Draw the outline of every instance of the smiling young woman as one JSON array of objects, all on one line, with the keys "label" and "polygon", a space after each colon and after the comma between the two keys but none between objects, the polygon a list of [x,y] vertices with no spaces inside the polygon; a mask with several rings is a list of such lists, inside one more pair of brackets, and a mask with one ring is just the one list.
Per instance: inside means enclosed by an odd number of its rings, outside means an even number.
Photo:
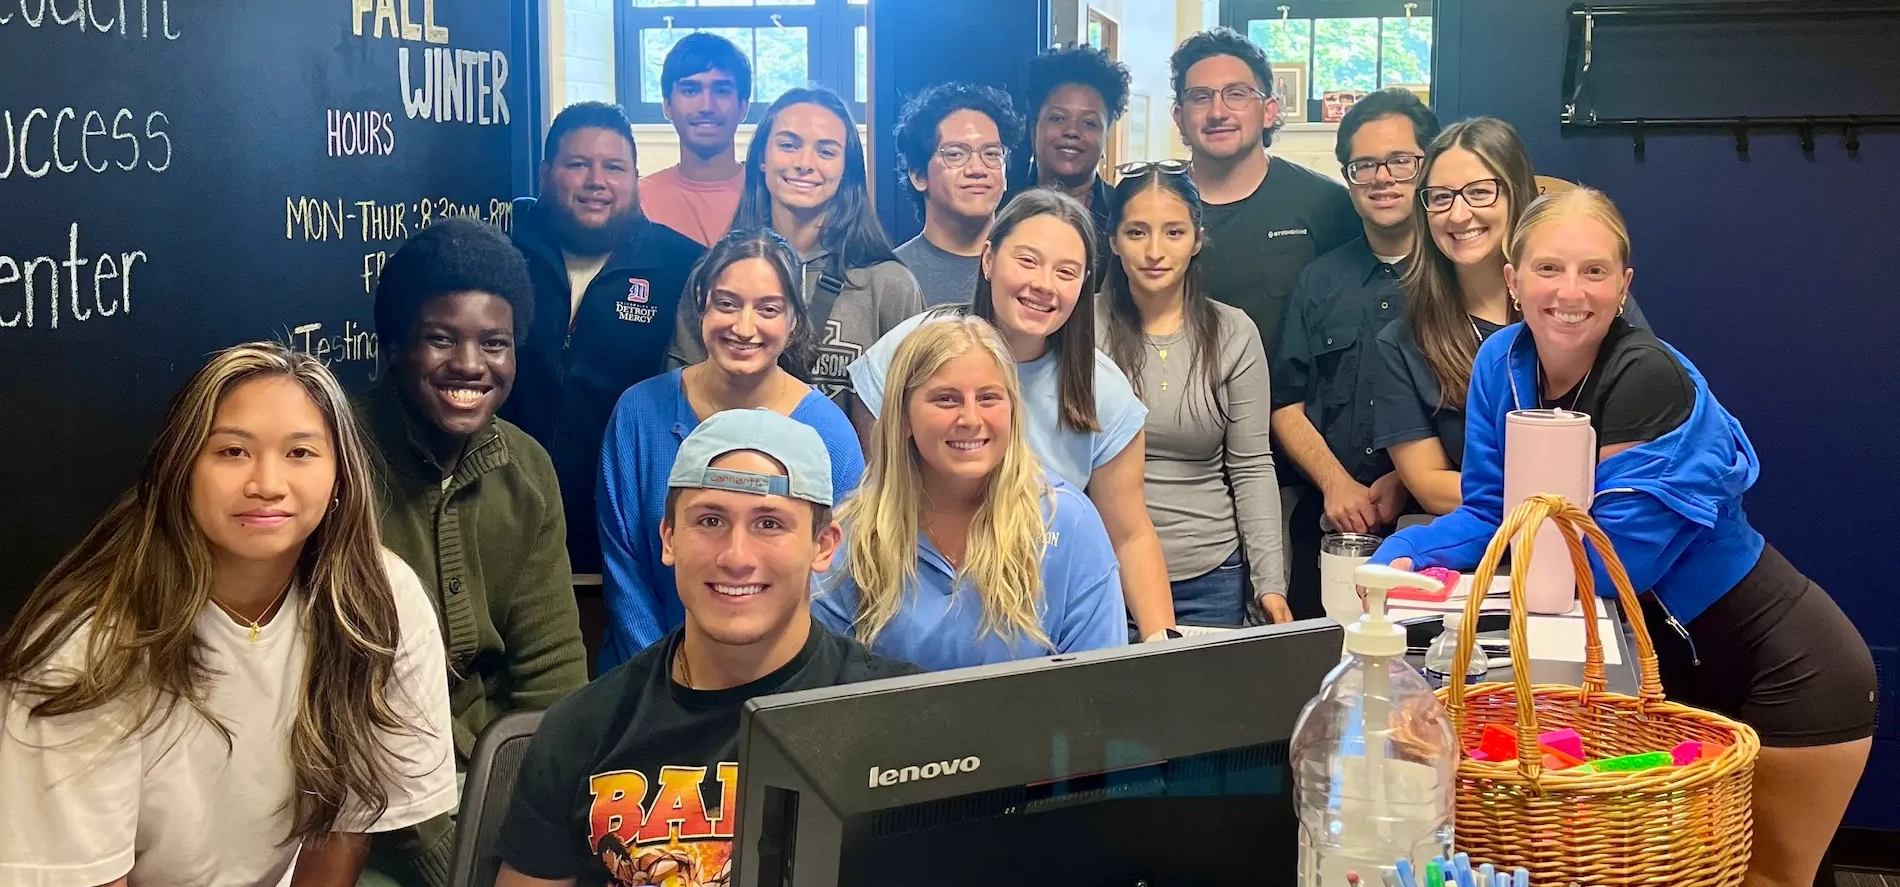
[{"label": "smiling young woman", "polygon": [[1127,165],[1114,192],[1111,243],[1117,258],[1094,305],[1100,346],[1128,375],[1138,397],[1151,406],[1146,421],[1145,502],[1160,537],[1169,572],[1175,617],[1182,622],[1235,626],[1244,624],[1248,586],[1275,623],[1288,621],[1280,494],[1271,451],[1268,368],[1258,330],[1242,310],[1213,301],[1204,291],[1199,255],[1205,242],[1200,196],[1182,164]]},{"label": "smiling young woman", "polygon": [[315,359],[275,343],[252,343],[218,353],[172,398],[138,480],[41,583],[0,641],[0,794],[7,806],[0,857],[13,877],[50,883],[184,885],[351,884],[362,868],[368,834],[407,827],[455,808],[456,788],[445,658],[434,607],[413,571],[378,544],[372,470],[340,385]]},{"label": "smiling young woman", "polygon": [[657,533],[664,511],[668,473],[684,437],[708,417],[725,410],[765,408],[816,428],[829,453],[834,489],[841,498],[857,487],[863,471],[863,458],[855,432],[843,411],[807,382],[817,329],[809,308],[798,294],[798,259],[785,239],[767,227],[730,231],[694,269],[686,286],[704,360],[630,387],[617,405],[605,436],[597,504],[604,564],[603,585],[608,618],[600,659],[601,672],[626,661],[686,619],[672,570],[662,562]]},{"label": "smiling young woman", "polygon": [[1040,465],[1028,446],[1023,400],[1012,357],[996,330],[980,318],[964,316],[922,326],[898,347],[889,374],[891,405],[876,427],[866,485],[839,513],[848,541],[821,584],[813,612],[834,631],[853,633],[876,653],[937,670],[1121,645],[1127,640],[1117,561],[1100,517],[1082,492]]},{"label": "smiling young woman", "polygon": [[[862,142],[846,105],[836,94],[822,88],[789,89],[765,113],[746,157],[746,184],[733,225],[736,230],[769,229],[781,235],[795,251],[798,273],[792,293],[804,304],[819,343],[807,357],[806,378],[842,409],[848,407],[851,382],[848,363],[901,321],[923,310],[922,296],[914,277],[897,258],[872,209]],[[670,360],[679,366],[702,361],[708,356],[692,301],[693,293],[684,294]]]},{"label": "smiling young woman", "polygon": [[886,376],[896,352],[909,335],[934,322],[970,314],[993,323],[1016,363],[1024,396],[1022,408],[1028,446],[1046,468],[1087,494],[1102,515],[1117,552],[1126,602],[1142,638],[1157,637],[1175,625],[1161,546],[1144,503],[1143,472],[1145,446],[1142,425],[1148,413],[1119,367],[1094,348],[1094,312],[1083,304],[1083,294],[1093,292],[1097,245],[1089,212],[1069,196],[1047,189],[1034,189],[1017,196],[1001,211],[985,246],[976,292],[971,305],[936,309],[904,321],[850,366],[856,392],[852,416],[870,450],[876,443],[872,423],[885,406]]}]

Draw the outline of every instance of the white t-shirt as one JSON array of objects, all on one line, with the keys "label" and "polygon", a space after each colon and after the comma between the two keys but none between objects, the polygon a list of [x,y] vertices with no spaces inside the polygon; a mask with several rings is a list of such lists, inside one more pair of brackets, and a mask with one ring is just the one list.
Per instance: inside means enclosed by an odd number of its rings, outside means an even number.
[{"label": "white t-shirt", "polygon": [[604,267],[610,254],[588,257],[565,252],[563,254],[570,283],[570,330],[572,325],[573,318],[577,317],[579,306],[586,291],[594,279]]},{"label": "white t-shirt", "polygon": [[[74,715],[28,717],[32,701],[0,685],[0,887],[68,887],[105,884],[125,876],[139,887],[266,887],[288,883],[299,845],[285,842],[292,822],[293,771],[288,743],[303,691],[308,648],[303,618],[308,599],[293,587],[277,616],[256,637],[209,602],[195,624],[214,676],[207,697],[208,707],[231,733],[231,745],[189,705],[180,703],[129,740],[123,733],[136,712],[129,701]],[[388,692],[394,710],[418,730],[384,736],[397,779],[388,789],[388,808],[372,823],[361,803],[345,803],[338,831],[381,832],[409,826],[455,808],[457,797],[444,648],[432,603],[412,570],[393,553],[383,551],[400,618],[400,644]],[[82,663],[86,638],[81,630],[58,652],[46,668],[72,670]]]}]

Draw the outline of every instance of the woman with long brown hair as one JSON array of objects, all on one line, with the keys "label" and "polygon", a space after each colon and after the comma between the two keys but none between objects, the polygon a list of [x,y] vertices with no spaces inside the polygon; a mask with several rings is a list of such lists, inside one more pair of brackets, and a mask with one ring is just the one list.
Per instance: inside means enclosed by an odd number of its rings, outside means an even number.
[{"label": "woman with long brown hair", "polygon": [[[1401,279],[1407,295],[1405,316],[1386,326],[1377,337],[1383,370],[1375,380],[1374,446],[1388,449],[1402,482],[1425,511],[1446,514],[1460,503],[1460,467],[1463,458],[1466,391],[1478,346],[1494,332],[1522,319],[1507,293],[1504,275],[1505,249],[1517,217],[1540,193],[1527,150],[1513,127],[1498,118],[1481,117],[1448,126],[1428,146],[1417,177],[1421,211],[1412,215],[1417,255]],[[1632,301],[1629,311],[1631,322],[1644,325]]]},{"label": "woman with long brown hair", "polygon": [[380,547],[369,461],[345,396],[333,377],[313,358],[269,342],[219,352],[173,397],[137,482],[39,585],[0,642],[0,793],[8,806],[0,828],[0,871],[47,883],[170,885],[352,885],[361,870],[370,834],[412,825],[455,807],[456,790],[444,651],[433,606],[413,571]]}]

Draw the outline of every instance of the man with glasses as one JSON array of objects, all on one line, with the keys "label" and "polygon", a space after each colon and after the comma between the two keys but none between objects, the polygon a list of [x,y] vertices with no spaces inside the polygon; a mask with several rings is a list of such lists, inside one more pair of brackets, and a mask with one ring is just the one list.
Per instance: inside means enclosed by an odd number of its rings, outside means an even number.
[{"label": "man with glasses", "polygon": [[1418,174],[1425,147],[1440,131],[1436,116],[1409,89],[1389,88],[1373,93],[1353,106],[1338,126],[1336,149],[1364,235],[1319,257],[1305,268],[1287,304],[1270,357],[1275,449],[1299,470],[1282,473],[1283,497],[1296,500],[1287,521],[1293,577],[1289,585],[1289,605],[1297,616],[1320,615],[1317,563],[1322,514],[1329,525],[1344,532],[1375,533],[1394,522],[1410,498],[1384,449],[1373,445],[1373,376],[1380,366],[1374,341],[1380,330],[1403,312],[1404,296],[1399,280],[1414,249],[1412,223],[1417,207]]},{"label": "man with glasses", "polygon": [[1200,256],[1210,295],[1247,312],[1259,328],[1263,342],[1271,348],[1286,300],[1303,268],[1316,257],[1358,236],[1359,223],[1346,192],[1338,183],[1287,160],[1270,158],[1264,150],[1283,121],[1280,103],[1270,92],[1273,83],[1268,59],[1259,47],[1231,29],[1219,28],[1195,34],[1182,43],[1170,59],[1174,93],[1174,120],[1192,155],[1192,177],[1204,201],[1207,244]]},{"label": "man with glasses", "polygon": [[924,231],[894,250],[916,278],[927,306],[970,301],[980,269],[980,257],[996,211],[1006,189],[1007,147],[1021,139],[1024,125],[1006,92],[966,83],[946,83],[930,87],[912,98],[901,111],[895,133],[900,176],[923,215]]}]

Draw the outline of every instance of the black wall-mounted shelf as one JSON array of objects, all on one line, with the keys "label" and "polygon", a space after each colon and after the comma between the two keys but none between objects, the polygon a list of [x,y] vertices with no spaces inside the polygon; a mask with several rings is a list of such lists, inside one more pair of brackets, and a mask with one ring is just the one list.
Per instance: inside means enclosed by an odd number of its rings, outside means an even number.
[{"label": "black wall-mounted shelf", "polygon": [[[1859,152],[1862,130],[1900,128],[1900,100],[1885,95],[1875,113],[1848,113],[1838,105],[1809,114],[1787,114],[1783,108],[1763,115],[1623,114],[1604,113],[1598,106],[1597,83],[1606,72],[1601,66],[1606,36],[1622,31],[1632,34],[1698,25],[1788,27],[1840,27],[1847,22],[1883,20],[1891,27],[1900,27],[1900,0],[1770,0],[1766,2],[1736,2],[1598,5],[1578,3],[1569,7],[1561,121],[1566,131],[1612,133],[1632,138],[1638,159],[1644,155],[1647,135],[1671,132],[1733,132],[1739,155],[1748,156],[1750,132],[1797,132],[1804,152],[1813,154],[1816,132],[1839,132],[1850,155]],[[1720,61],[1720,49],[1701,58]]]}]

